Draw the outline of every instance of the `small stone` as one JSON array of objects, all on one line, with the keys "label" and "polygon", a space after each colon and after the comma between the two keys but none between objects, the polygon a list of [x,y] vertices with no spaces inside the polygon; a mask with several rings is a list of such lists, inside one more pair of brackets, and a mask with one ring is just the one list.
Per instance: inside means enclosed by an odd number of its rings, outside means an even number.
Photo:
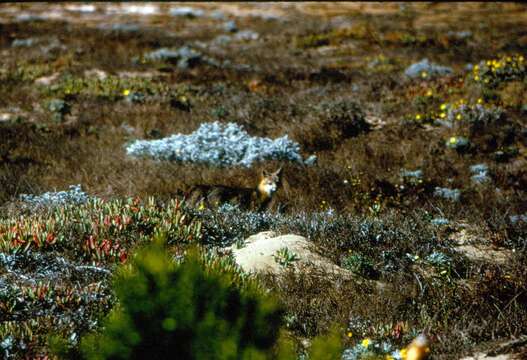
[{"label": "small stone", "polygon": [[249,30],[244,30],[239,32],[233,37],[237,40],[248,41],[258,40],[259,36],[259,34],[253,31]]},{"label": "small stone", "polygon": [[223,26],[224,30],[228,32],[234,33],[238,31],[238,28],[235,21],[229,21],[223,24]]},{"label": "small stone", "polygon": [[38,41],[38,40],[33,38],[30,38],[26,39],[16,39],[12,42],[11,46],[14,47],[31,47],[35,45]]},{"label": "small stone", "polygon": [[304,162],[305,165],[308,166],[312,166],[316,164],[318,159],[316,155],[310,155]]},{"label": "small stone", "polygon": [[60,73],[56,72],[49,76],[46,76],[38,78],[35,80],[35,84],[39,85],[48,86],[55,82],[59,77],[60,75]]}]

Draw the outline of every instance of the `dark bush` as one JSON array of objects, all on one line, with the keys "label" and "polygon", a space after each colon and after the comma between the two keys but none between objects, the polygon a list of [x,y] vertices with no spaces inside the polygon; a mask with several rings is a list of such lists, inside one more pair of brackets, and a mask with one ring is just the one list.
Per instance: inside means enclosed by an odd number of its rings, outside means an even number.
[{"label": "dark bush", "polygon": [[82,341],[81,350],[88,359],[165,359],[176,355],[181,359],[263,359],[277,341],[282,311],[275,301],[264,293],[255,283],[242,277],[239,271],[220,262],[208,259],[194,250],[190,251],[183,261],[177,264],[167,254],[165,248],[157,242],[138,253],[131,266],[121,269],[113,285],[120,304],[110,314],[100,335],[90,335]]},{"label": "dark bush", "polygon": [[357,136],[362,133],[367,132],[370,128],[369,124],[365,121],[365,117],[361,108],[357,103],[347,100],[325,101],[314,108],[313,113],[307,120],[307,124],[303,124],[302,128],[297,129],[294,137],[299,139],[305,148],[310,151],[319,150],[325,150],[333,148],[339,144],[345,139]]}]

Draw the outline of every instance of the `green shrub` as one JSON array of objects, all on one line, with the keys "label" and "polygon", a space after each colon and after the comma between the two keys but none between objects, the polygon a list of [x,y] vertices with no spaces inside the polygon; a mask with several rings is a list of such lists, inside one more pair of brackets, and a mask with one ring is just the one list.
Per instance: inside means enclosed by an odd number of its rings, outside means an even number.
[{"label": "green shrub", "polygon": [[273,298],[265,294],[254,281],[244,277],[234,268],[213,260],[208,260],[194,250],[189,251],[182,262],[175,263],[157,239],[154,244],[139,252],[130,265],[118,272],[114,285],[119,304],[106,319],[104,329],[100,335],[90,335],[82,341],[81,351],[89,359],[120,359],[169,358],[175,355],[181,359],[269,359],[270,350],[278,340],[282,311]]},{"label": "green shrub", "polygon": [[342,266],[347,269],[359,275],[371,278],[377,278],[379,274],[377,273],[371,260],[364,256],[360,254],[351,254],[345,257],[342,262]]},{"label": "green shrub", "polygon": [[314,338],[310,350],[309,360],[337,359],[341,358],[342,350],[342,343],[340,338],[339,327],[333,326],[331,330],[326,334],[318,336]]},{"label": "green shrub", "polygon": [[471,77],[475,82],[485,87],[494,88],[505,82],[519,80],[523,80],[527,74],[527,69],[525,60],[523,55],[518,54],[502,56],[496,59],[491,59],[481,62],[473,67]]}]

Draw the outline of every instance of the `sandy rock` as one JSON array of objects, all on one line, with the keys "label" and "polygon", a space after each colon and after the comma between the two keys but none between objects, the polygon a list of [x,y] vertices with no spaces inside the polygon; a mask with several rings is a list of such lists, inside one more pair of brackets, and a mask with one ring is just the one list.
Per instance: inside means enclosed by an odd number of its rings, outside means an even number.
[{"label": "sandy rock", "polygon": [[455,241],[458,244],[452,249],[461,253],[473,261],[480,261],[501,264],[505,264],[513,255],[512,251],[502,248],[494,248],[490,246],[481,244],[481,241],[475,236],[466,231],[466,229],[462,229],[462,230],[451,235],[450,239]]},{"label": "sandy rock", "polygon": [[508,261],[512,255],[511,251],[504,249],[495,250],[488,246],[463,245],[458,247],[454,248],[454,250],[460,252],[467,257],[473,261],[481,261],[500,264],[504,264],[508,262]]},{"label": "sandy rock", "polygon": [[105,71],[98,69],[90,69],[84,71],[84,76],[87,78],[95,78],[101,80],[102,80],[106,79],[108,75]]},{"label": "sandy rock", "polygon": [[59,77],[60,75],[60,73],[56,72],[49,76],[40,77],[35,80],[35,84],[39,85],[48,86],[55,82]]},{"label": "sandy rock", "polygon": [[514,358],[513,354],[502,354],[494,356],[492,356],[482,353],[477,353],[472,356],[465,357],[459,360],[507,360],[514,359]]},{"label": "sandy rock", "polygon": [[373,129],[377,130],[383,128],[387,123],[387,121],[378,116],[371,114],[366,114],[365,119],[365,120]]},{"label": "sandy rock", "polygon": [[11,120],[12,116],[12,114],[8,113],[0,113],[0,122],[7,122]]},{"label": "sandy rock", "polygon": [[271,231],[259,233],[250,237],[245,240],[245,247],[238,249],[234,246],[230,248],[237,263],[247,272],[269,272],[275,274],[281,274],[286,268],[278,263],[275,259],[276,252],[283,248],[286,248],[297,256],[298,260],[292,261],[292,265],[296,270],[304,268],[314,268],[328,272],[351,277],[352,273],[334,264],[325,258],[311,250],[312,244],[304,237],[298,235],[290,234],[279,236],[275,233]]},{"label": "sandy rock", "polygon": [[143,72],[135,71],[121,71],[117,73],[118,77],[123,78],[136,78],[149,79],[163,75],[159,72],[155,71],[141,71]]}]

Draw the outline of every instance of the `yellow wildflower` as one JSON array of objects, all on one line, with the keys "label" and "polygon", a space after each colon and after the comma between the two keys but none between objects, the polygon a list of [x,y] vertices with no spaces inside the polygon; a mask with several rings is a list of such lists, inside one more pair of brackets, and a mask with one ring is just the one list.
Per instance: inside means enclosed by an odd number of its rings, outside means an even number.
[{"label": "yellow wildflower", "polygon": [[482,98],[478,98],[477,102],[478,104],[482,104],[483,103],[483,99]]},{"label": "yellow wildflower", "polygon": [[447,106],[448,105],[444,103],[440,105],[440,109],[443,110],[445,110]]},{"label": "yellow wildflower", "polygon": [[457,141],[456,137],[454,136],[450,138],[449,141],[451,144],[455,144]]},{"label": "yellow wildflower", "polygon": [[426,78],[428,75],[426,71],[422,71],[424,72],[421,72],[421,76],[422,78]]},{"label": "yellow wildflower", "polygon": [[433,94],[432,90],[428,90],[426,94],[426,96],[430,97],[430,96],[434,95]]},{"label": "yellow wildflower", "polygon": [[420,114],[417,114],[415,117],[416,120],[421,120],[421,118],[422,118]]},{"label": "yellow wildflower", "polygon": [[123,92],[124,97],[125,96],[128,96],[130,94],[130,90],[129,89],[125,89]]},{"label": "yellow wildflower", "polygon": [[366,348],[368,347],[370,343],[370,339],[368,338],[366,338],[362,340],[361,345]]},{"label": "yellow wildflower", "polygon": [[456,120],[461,120],[462,119],[462,115],[461,114],[457,114],[456,116]]},{"label": "yellow wildflower", "polygon": [[347,335],[350,339],[353,335],[351,331],[348,331],[347,334]]},{"label": "yellow wildflower", "polygon": [[519,62],[523,62],[524,61],[524,57],[523,56],[519,56],[518,60]]},{"label": "yellow wildflower", "polygon": [[407,357],[407,350],[405,347],[403,350],[402,348],[399,352],[401,356],[402,359],[406,359]]},{"label": "yellow wildflower", "polygon": [[487,66],[489,66],[493,63],[489,60],[487,60],[486,63]]},{"label": "yellow wildflower", "polygon": [[479,76],[476,75],[474,78],[474,80],[479,81],[480,77],[479,79]]},{"label": "yellow wildflower", "polygon": [[441,118],[445,118],[446,117],[446,113],[442,112],[440,115]]},{"label": "yellow wildflower", "polygon": [[479,65],[475,65],[474,67],[474,71],[476,71],[476,73],[479,69]]},{"label": "yellow wildflower", "polygon": [[385,357],[385,360],[394,360],[394,358],[389,354],[388,353]]}]

